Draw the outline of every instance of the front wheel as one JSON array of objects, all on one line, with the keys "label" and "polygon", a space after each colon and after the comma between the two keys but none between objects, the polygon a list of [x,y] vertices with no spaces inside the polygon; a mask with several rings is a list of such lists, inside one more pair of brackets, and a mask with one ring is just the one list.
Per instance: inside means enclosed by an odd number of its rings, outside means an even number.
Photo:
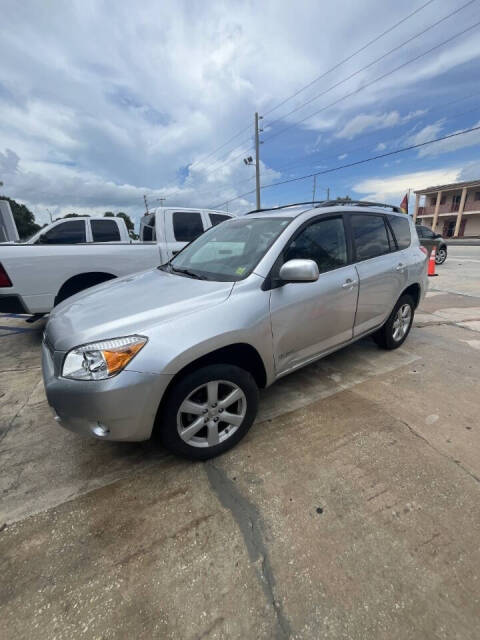
[{"label": "front wheel", "polygon": [[391,314],[385,324],[376,332],[372,335],[375,341],[380,347],[389,350],[395,349],[402,345],[409,333],[413,322],[414,312],[414,304],[412,298],[408,295],[403,295],[397,302]]},{"label": "front wheel", "polygon": [[444,263],[447,257],[447,251],[446,247],[440,247],[436,253],[435,257],[435,261],[436,265],[440,265]]},{"label": "front wheel", "polygon": [[159,417],[158,432],[162,444],[173,453],[194,460],[205,460],[216,456],[230,449],[246,435],[256,416],[258,405],[258,388],[251,374],[237,366],[217,364],[204,367],[193,372],[180,379],[169,393],[164,408]]}]

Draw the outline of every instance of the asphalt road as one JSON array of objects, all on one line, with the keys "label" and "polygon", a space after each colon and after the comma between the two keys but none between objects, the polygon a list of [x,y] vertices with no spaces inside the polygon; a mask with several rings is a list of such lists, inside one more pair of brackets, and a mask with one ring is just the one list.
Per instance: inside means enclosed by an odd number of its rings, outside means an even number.
[{"label": "asphalt road", "polygon": [[480,555],[480,433],[478,387],[480,372],[480,247],[449,247],[449,258],[430,281],[431,290],[418,313],[409,340],[396,352],[382,352],[368,338],[288,377],[262,393],[260,418],[239,446],[212,462],[195,464],[176,459],[150,444],[118,444],[82,439],[56,426],[45,401],[40,374],[39,349],[43,321],[30,326],[18,317],[0,316],[0,614],[2,639],[99,638],[354,638],[478,639]]}]

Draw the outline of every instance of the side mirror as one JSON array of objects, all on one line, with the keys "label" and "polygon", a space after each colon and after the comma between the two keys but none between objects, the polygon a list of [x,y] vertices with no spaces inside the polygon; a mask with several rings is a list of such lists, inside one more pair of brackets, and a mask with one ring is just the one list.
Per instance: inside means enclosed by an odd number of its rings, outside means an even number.
[{"label": "side mirror", "polygon": [[279,277],[284,282],[313,282],[318,280],[319,276],[319,272],[317,264],[313,260],[307,259],[292,259],[283,264],[279,271]]}]

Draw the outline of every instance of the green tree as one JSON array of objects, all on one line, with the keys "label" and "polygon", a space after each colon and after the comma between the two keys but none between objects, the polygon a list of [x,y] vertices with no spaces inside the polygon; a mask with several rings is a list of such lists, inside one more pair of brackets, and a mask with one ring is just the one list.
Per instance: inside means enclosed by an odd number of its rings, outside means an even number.
[{"label": "green tree", "polygon": [[15,200],[5,196],[0,196],[0,198],[9,202],[20,239],[26,239],[30,237],[39,230],[42,227],[36,223],[34,215],[25,205],[17,203]]},{"label": "green tree", "polygon": [[114,212],[108,211],[104,213],[104,217],[115,217],[115,214],[113,213]]},{"label": "green tree", "polygon": [[87,214],[81,214],[73,213],[69,213],[62,217],[65,218],[83,217],[91,217]]}]

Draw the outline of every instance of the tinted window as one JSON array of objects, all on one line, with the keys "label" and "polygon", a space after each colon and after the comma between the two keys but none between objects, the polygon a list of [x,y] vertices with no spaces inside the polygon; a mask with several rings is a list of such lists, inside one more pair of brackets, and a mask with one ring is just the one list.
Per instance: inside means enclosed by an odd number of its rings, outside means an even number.
[{"label": "tinted window", "polygon": [[417,225],[416,225],[415,229],[416,227],[417,234],[419,237],[420,238],[424,237],[424,235],[423,228]]},{"label": "tinted window", "polygon": [[213,226],[215,226],[226,220],[231,219],[227,216],[219,214],[215,214],[211,213],[213,214],[209,214],[212,225]]},{"label": "tinted window", "polygon": [[405,217],[397,216],[388,216],[389,221],[397,242],[398,249],[404,249],[410,246],[411,241],[410,226],[409,221],[405,215]]},{"label": "tinted window", "polygon": [[379,215],[373,215],[353,214],[351,217],[351,223],[356,255],[357,260],[366,260],[389,252],[390,248],[385,224],[383,216]]},{"label": "tinted window", "polygon": [[306,227],[290,244],[285,250],[283,256],[284,262],[293,259],[309,259],[313,260],[317,263],[320,273],[325,272],[343,266],[347,263],[347,254],[345,233],[342,218],[338,217],[324,220],[319,220]]},{"label": "tinted window", "polygon": [[203,226],[200,212],[173,212],[173,225],[175,240],[183,242],[189,242],[193,240],[203,233]]},{"label": "tinted window", "polygon": [[429,238],[434,238],[434,234],[432,230],[427,227],[421,226],[423,227],[420,227],[422,235],[422,237]]},{"label": "tinted window", "polygon": [[85,220],[68,220],[70,221],[59,224],[38,238],[38,243],[53,244],[73,244],[86,242],[85,224]]},{"label": "tinted window", "polygon": [[90,222],[92,231],[93,241],[97,242],[120,241],[120,235],[117,223],[112,220],[91,220]]}]

